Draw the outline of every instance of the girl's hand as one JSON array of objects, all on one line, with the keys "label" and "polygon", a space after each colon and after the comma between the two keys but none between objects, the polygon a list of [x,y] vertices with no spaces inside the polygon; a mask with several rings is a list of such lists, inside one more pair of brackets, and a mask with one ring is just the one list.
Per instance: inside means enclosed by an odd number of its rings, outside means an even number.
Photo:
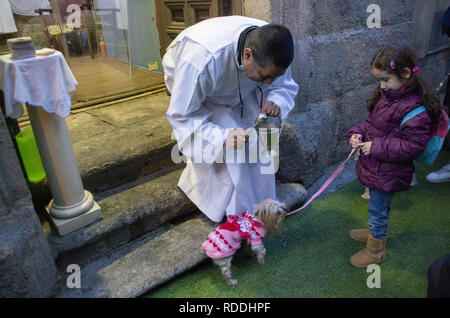
[{"label": "girl's hand", "polygon": [[350,145],[354,148],[359,147],[361,144],[362,136],[358,134],[353,134],[349,140]]},{"label": "girl's hand", "polygon": [[370,153],[372,142],[362,142],[364,143],[360,143],[361,150],[363,153],[363,154],[367,156],[371,154]]}]

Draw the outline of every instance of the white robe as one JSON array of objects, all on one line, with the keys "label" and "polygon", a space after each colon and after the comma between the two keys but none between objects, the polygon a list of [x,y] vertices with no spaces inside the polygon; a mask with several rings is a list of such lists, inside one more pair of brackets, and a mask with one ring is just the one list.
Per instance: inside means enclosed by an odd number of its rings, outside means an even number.
[{"label": "white robe", "polygon": [[15,22],[12,10],[8,1],[4,0],[0,0],[0,33],[13,33],[18,31]]},{"label": "white robe", "polygon": [[[244,29],[252,25],[262,26],[267,22],[247,17],[232,16],[208,19],[186,29],[177,36],[168,48],[163,60],[166,87],[171,93],[170,105],[166,116],[172,126],[179,149],[188,160],[187,165],[181,176],[178,185],[196,206],[213,221],[220,222],[226,214],[240,214],[245,211],[253,211],[254,206],[267,198],[276,198],[274,169],[269,173],[262,173],[263,169],[277,166],[274,162],[267,163],[267,159],[242,163],[234,163],[224,159],[224,154],[229,155],[230,151],[223,148],[229,129],[238,127],[245,129],[254,126],[254,119],[259,112],[261,95],[257,87],[258,83],[247,78],[237,59],[237,47],[240,34]],[[283,125],[294,104],[294,99],[298,91],[298,86],[292,79],[289,67],[283,76],[278,77],[271,85],[259,84],[263,92],[264,100],[271,100],[280,107]],[[244,106],[244,115],[241,119],[241,106],[239,97],[237,76],[239,76],[240,88]],[[249,142],[253,147],[257,142],[258,138],[253,135]],[[238,155],[242,155],[246,150],[237,150]],[[196,137],[192,143],[192,136]]]}]

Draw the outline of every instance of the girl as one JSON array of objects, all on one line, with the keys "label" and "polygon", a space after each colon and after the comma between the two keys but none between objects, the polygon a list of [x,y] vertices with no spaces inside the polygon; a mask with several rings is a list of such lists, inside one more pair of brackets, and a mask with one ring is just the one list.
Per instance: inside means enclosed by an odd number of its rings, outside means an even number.
[{"label": "girl", "polygon": [[[364,122],[351,128],[346,135],[352,147],[360,147],[361,152],[356,168],[358,178],[362,184],[369,188],[370,196],[368,207],[369,221],[369,229],[359,229],[350,231],[350,237],[355,240],[366,243],[366,248],[351,257],[350,262],[353,266],[362,267],[383,262],[386,258],[386,245],[389,215],[393,193],[408,190],[413,177],[414,167],[413,161],[425,150],[432,130],[437,127],[441,114],[441,105],[434,93],[426,84],[420,73],[415,54],[409,47],[397,45],[389,47],[376,54],[371,64],[371,73],[379,80],[379,85],[373,95],[367,102],[368,114]],[[400,127],[401,121],[406,114],[421,105],[425,106],[427,111],[413,117]]]}]

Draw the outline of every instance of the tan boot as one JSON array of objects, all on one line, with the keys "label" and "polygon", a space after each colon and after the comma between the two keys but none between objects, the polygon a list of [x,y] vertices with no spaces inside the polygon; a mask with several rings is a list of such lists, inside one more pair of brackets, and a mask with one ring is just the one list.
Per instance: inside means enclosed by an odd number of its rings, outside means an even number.
[{"label": "tan boot", "polygon": [[386,259],[386,246],[387,238],[379,239],[372,237],[369,233],[366,248],[355,254],[350,258],[350,262],[353,266],[357,267],[364,268],[371,264],[378,264],[382,262]]},{"label": "tan boot", "polygon": [[349,232],[349,236],[354,240],[359,242],[363,242],[366,243],[368,239],[368,234],[369,236],[370,232],[368,228],[364,229],[356,229],[352,230]]}]

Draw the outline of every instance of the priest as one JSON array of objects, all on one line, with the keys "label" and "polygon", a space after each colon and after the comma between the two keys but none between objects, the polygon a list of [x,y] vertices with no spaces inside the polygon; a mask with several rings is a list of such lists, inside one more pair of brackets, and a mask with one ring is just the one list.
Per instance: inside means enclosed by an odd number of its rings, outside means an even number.
[{"label": "priest", "polygon": [[170,104],[166,116],[171,125],[179,149],[187,159],[187,164],[180,178],[178,185],[181,189],[198,208],[214,222],[219,222],[228,214],[238,215],[246,211],[252,211],[255,206],[266,198],[276,198],[275,179],[276,169],[264,169],[268,166],[274,167],[274,158],[268,161],[259,155],[254,161],[254,156],[250,155],[258,139],[253,128],[258,113],[264,113],[274,118],[278,117],[282,128],[289,113],[294,108],[294,100],[298,92],[298,85],[293,81],[290,68],[294,55],[294,45],[291,33],[285,26],[265,22],[261,20],[239,16],[228,16],[208,19],[189,27],[180,33],[168,47],[162,61],[166,86],[171,95]]}]

